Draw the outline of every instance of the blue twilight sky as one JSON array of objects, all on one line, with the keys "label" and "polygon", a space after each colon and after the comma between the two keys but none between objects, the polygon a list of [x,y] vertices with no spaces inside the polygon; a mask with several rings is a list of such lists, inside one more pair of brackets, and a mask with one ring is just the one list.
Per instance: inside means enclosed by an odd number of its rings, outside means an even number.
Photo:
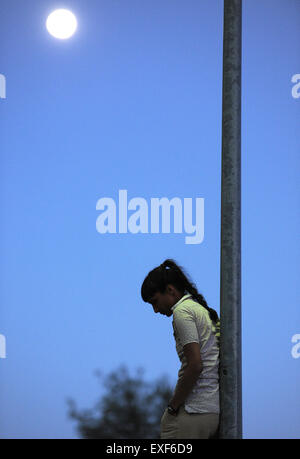
[{"label": "blue twilight sky", "polygon": [[[143,302],[140,296],[141,283],[148,272],[167,258],[174,258],[188,273],[210,305],[219,311],[220,281],[220,200],[222,92],[223,0],[73,0],[62,2],[47,0],[2,0],[0,17],[0,72],[6,78],[6,97],[0,100],[1,125],[0,130],[1,162],[0,200],[1,210],[1,290],[0,333],[6,342],[6,358],[0,358],[0,433],[2,438],[76,438],[75,424],[67,418],[67,397],[75,399],[80,409],[92,407],[103,392],[94,373],[97,368],[107,374],[124,362],[132,373],[140,366],[145,367],[145,378],[150,382],[164,373],[174,385],[180,365],[173,340],[171,318],[154,314],[150,305]],[[299,230],[300,222],[299,151],[300,89],[292,79],[300,78],[300,0],[244,0],[243,4],[242,93],[242,276],[243,427],[245,438],[300,438],[299,358],[298,337],[300,333],[299,293]],[[175,235],[172,224],[170,234],[150,232],[150,198],[192,198],[195,219],[196,198],[204,198],[204,241],[199,244],[185,244],[185,232]],[[119,190],[127,190],[128,199],[143,197],[149,206],[149,233],[101,234],[96,230],[97,202],[102,197],[112,197],[119,211]],[[71,39],[63,41],[54,38],[46,31],[45,22],[49,13],[60,7],[71,9],[78,19],[78,30]]]}]

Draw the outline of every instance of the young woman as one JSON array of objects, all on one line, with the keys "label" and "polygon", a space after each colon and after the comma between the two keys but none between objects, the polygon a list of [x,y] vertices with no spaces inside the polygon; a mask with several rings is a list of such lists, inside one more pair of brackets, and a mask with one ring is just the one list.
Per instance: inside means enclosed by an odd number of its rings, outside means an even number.
[{"label": "young woman", "polygon": [[196,438],[207,439],[216,435],[219,423],[219,328],[220,324],[217,312],[209,307],[204,298],[197,290],[194,284],[190,281],[182,268],[176,264],[174,260],[167,259],[158,267],[149,272],[144,281],[141,288],[141,294],[143,301],[151,304],[155,313],[159,313],[169,317],[173,315],[172,322],[177,353],[181,363],[181,367],[178,373],[178,380],[172,397],[161,418],[161,439],[189,439]]}]

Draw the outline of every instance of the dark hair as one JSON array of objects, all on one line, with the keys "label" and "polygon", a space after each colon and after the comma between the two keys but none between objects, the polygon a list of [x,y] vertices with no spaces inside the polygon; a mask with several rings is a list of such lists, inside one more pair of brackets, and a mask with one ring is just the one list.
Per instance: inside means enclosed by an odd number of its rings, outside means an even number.
[{"label": "dark hair", "polygon": [[150,271],[144,280],[141,289],[141,295],[144,302],[149,302],[156,292],[164,293],[168,284],[172,284],[183,296],[186,290],[192,295],[193,299],[203,306],[204,308],[208,310],[211,320],[216,323],[219,321],[218,313],[213,309],[208,306],[203,295],[199,293],[194,283],[192,283],[188,276],[184,271],[182,267],[178,266],[174,260],[170,259],[166,259],[160,266]]}]

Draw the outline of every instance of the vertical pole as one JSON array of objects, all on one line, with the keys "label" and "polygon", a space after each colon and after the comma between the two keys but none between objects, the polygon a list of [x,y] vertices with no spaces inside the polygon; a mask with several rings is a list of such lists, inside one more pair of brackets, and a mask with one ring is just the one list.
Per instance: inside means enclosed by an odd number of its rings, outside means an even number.
[{"label": "vertical pole", "polygon": [[220,438],[242,438],[242,399],[241,378],[242,374],[241,361],[241,41],[242,19],[242,0],[224,0],[223,58],[223,90],[222,113],[222,168],[221,191],[221,268],[220,303],[221,334],[220,339],[220,403],[221,407],[220,424]]}]

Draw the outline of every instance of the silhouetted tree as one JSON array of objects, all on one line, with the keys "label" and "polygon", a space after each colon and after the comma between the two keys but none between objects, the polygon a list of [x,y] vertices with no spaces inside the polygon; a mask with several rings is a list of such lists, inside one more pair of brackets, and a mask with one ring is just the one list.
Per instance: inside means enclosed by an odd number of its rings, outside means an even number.
[{"label": "silhouetted tree", "polygon": [[[106,389],[106,393],[100,400],[93,409],[77,411],[75,402],[71,399],[66,400],[69,406],[68,416],[77,421],[77,431],[82,438],[89,439],[159,439],[160,431],[160,420],[169,400],[173,392],[168,382],[168,378],[163,376],[151,383],[145,382],[142,375],[144,371],[142,368],[137,369],[137,377],[130,377],[127,368],[122,364],[118,369],[112,372],[106,377],[103,385]],[[101,373],[97,372],[98,376],[102,377]]]}]

